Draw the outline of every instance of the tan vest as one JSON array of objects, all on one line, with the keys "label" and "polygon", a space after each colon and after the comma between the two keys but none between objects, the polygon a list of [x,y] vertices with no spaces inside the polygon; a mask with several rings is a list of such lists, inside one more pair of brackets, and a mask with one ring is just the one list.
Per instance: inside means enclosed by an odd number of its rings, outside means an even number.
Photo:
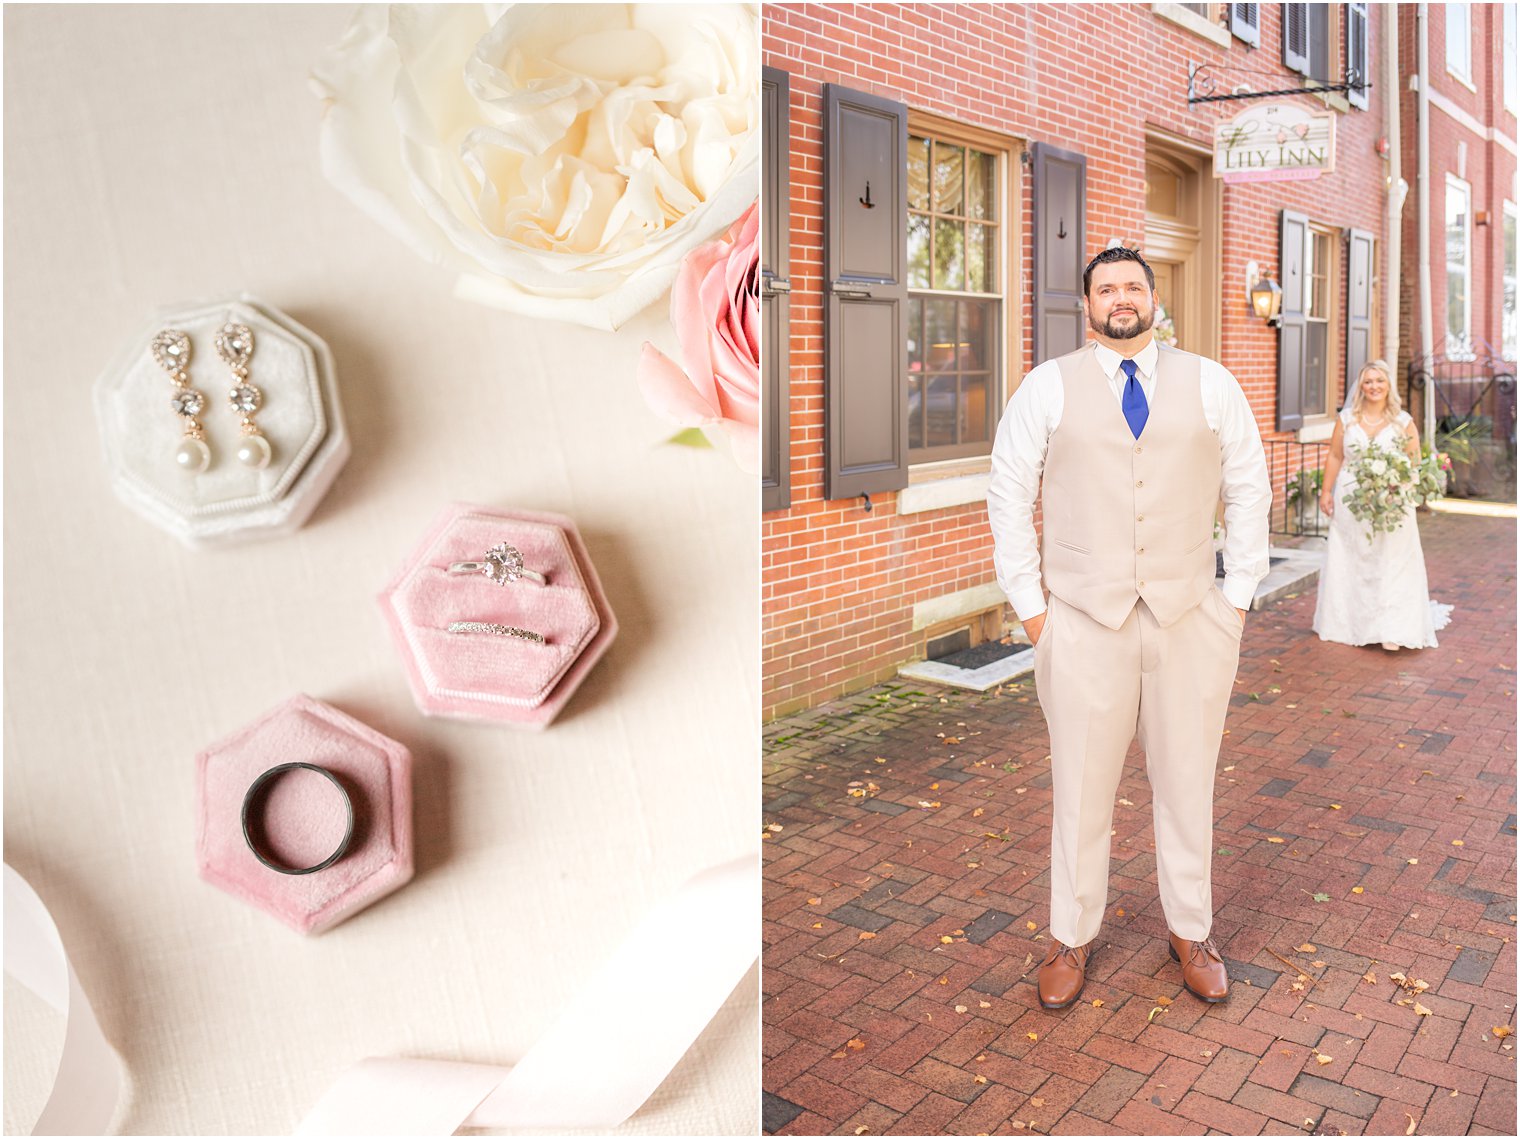
[{"label": "tan vest", "polygon": [[1138,599],[1144,599],[1161,626],[1169,625],[1203,600],[1214,581],[1213,524],[1221,487],[1219,441],[1203,415],[1199,356],[1158,345],[1157,378],[1146,425],[1138,440],[1133,435],[1090,343],[1056,361],[1065,393],[1062,419],[1049,441],[1043,476],[1043,579],[1049,591],[1112,630],[1122,626]]}]

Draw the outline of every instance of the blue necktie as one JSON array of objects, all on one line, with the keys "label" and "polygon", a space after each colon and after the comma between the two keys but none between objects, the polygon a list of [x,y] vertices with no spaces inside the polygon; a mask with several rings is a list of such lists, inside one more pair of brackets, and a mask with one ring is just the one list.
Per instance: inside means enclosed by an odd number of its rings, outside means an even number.
[{"label": "blue necktie", "polygon": [[1133,360],[1126,359],[1121,361],[1120,367],[1127,379],[1122,396],[1122,410],[1135,438],[1140,438],[1148,417],[1148,405],[1142,388],[1137,376],[1137,367]]}]

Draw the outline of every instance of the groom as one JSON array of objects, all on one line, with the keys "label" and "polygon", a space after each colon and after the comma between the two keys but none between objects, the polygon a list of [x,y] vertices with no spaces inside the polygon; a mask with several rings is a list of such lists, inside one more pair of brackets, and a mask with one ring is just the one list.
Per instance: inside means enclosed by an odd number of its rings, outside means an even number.
[{"label": "groom", "polygon": [[[1234,377],[1218,363],[1156,343],[1154,275],[1138,251],[1112,247],[1096,255],[1084,271],[1084,310],[1096,340],[1030,371],[1007,405],[994,446],[988,500],[998,580],[1035,646],[1037,691],[1051,737],[1053,785],[1051,948],[1038,973],[1039,998],[1044,1008],[1066,1008],[1081,992],[1106,906],[1112,810],[1126,752],[1138,732],[1151,781],[1160,896],[1184,985],[1211,1004],[1227,998],[1229,977],[1210,935],[1213,784],[1227,706],[1237,667],[1245,612],[1268,565],[1269,478],[1253,413]],[[1226,530],[1223,591],[1214,587],[1213,522],[1222,497]],[[1043,507],[1043,544],[1038,546],[1032,516],[1038,493]]]}]

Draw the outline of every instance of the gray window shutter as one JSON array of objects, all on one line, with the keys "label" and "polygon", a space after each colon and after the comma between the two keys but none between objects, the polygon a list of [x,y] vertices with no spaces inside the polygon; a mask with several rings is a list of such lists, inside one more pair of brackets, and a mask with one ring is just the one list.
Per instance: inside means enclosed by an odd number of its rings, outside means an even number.
[{"label": "gray window shutter", "polygon": [[1348,236],[1348,294],[1346,332],[1345,391],[1349,388],[1363,366],[1379,354],[1371,341],[1373,290],[1373,276],[1377,270],[1374,260],[1374,235],[1369,232],[1351,229]]},{"label": "gray window shutter", "polygon": [[1280,266],[1282,295],[1279,334],[1277,431],[1296,431],[1303,424],[1303,389],[1305,374],[1308,289],[1305,272],[1309,233],[1307,217],[1284,209],[1281,214],[1280,243]]},{"label": "gray window shutter", "polygon": [[1307,24],[1309,76],[1324,84],[1332,83],[1331,61],[1333,53],[1330,41],[1330,12],[1328,3],[1311,3],[1304,5],[1308,14]]},{"label": "gray window shutter", "polygon": [[1285,68],[1305,75],[1309,74],[1309,5],[1305,3],[1285,3],[1281,5],[1282,19],[1283,60]]},{"label": "gray window shutter", "polygon": [[761,426],[762,504],[765,511],[788,509],[790,502],[789,393],[789,198],[790,192],[789,75],[780,69],[765,67],[762,73],[763,176],[761,214],[762,340],[762,403]]},{"label": "gray window shutter", "polygon": [[907,109],[904,104],[828,83],[824,87],[824,208],[825,498],[831,500],[904,488],[908,481],[906,282]]},{"label": "gray window shutter", "polygon": [[1082,273],[1086,263],[1085,217],[1085,186],[1086,156],[1038,142],[1030,146],[1033,163],[1033,254],[1034,294],[1033,365],[1080,348],[1087,339],[1082,305]]},{"label": "gray window shutter", "polygon": [[1259,5],[1255,3],[1230,3],[1229,8],[1230,30],[1234,36],[1250,46],[1259,46],[1260,40],[1259,15]]},{"label": "gray window shutter", "polygon": [[1347,81],[1351,85],[1346,97],[1352,105],[1361,109],[1368,109],[1369,103],[1366,87],[1370,55],[1369,41],[1370,21],[1367,2],[1353,2],[1348,5],[1346,11],[1346,57]]}]

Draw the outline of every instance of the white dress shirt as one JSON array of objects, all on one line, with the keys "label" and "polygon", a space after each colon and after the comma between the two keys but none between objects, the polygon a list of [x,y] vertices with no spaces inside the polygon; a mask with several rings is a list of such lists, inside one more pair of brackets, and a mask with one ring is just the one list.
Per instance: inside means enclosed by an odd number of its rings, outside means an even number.
[{"label": "white dress shirt", "polygon": [[[995,540],[995,563],[998,581],[1022,622],[1044,613],[1046,604],[1041,584],[1039,553],[1033,517],[1049,440],[1064,412],[1064,387],[1056,360],[1048,360],[1030,371],[1005,408],[994,444],[988,498],[989,518]],[[1260,435],[1250,406],[1234,376],[1216,361],[1201,358],[1201,398],[1206,421],[1219,439],[1226,534],[1223,553],[1226,574],[1222,589],[1227,599],[1238,609],[1248,609],[1257,585],[1269,570],[1268,541],[1271,488]],[[1158,351],[1154,338],[1133,357],[1148,406],[1154,407]],[[1121,403],[1126,378],[1120,368],[1123,356],[1099,342],[1095,349],[1097,363],[1108,378],[1115,401]]]}]

